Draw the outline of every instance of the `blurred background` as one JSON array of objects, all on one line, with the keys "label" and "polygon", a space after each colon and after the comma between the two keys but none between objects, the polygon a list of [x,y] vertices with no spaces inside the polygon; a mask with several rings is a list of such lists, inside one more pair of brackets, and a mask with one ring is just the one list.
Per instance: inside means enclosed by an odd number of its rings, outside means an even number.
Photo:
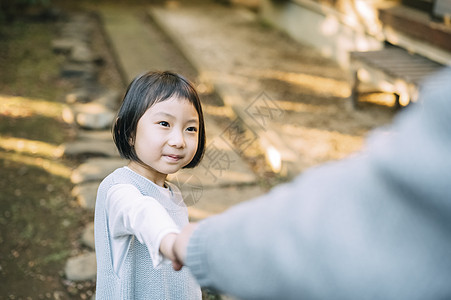
[{"label": "blurred background", "polygon": [[[183,74],[195,84],[202,99],[207,129],[207,151],[201,166],[190,172],[182,172],[169,178],[180,186],[193,221],[224,211],[230,206],[254,197],[318,164],[344,158],[362,149],[366,135],[372,130],[390,123],[397,113],[417,101],[418,87],[422,79],[451,63],[451,0],[202,0],[191,1],[23,0],[0,0],[0,299],[93,299],[95,295],[95,260],[93,238],[93,222],[96,188],[103,177],[125,162],[119,158],[110,136],[110,127],[128,82],[143,71],[169,69]],[[204,299],[226,299],[205,289]]]}]

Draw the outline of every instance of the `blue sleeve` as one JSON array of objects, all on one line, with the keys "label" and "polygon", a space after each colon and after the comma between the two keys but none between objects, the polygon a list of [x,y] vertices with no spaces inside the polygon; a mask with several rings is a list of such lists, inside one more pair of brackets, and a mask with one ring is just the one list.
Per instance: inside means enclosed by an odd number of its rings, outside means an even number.
[{"label": "blue sleeve", "polygon": [[232,208],[222,214],[202,221],[189,242],[186,263],[200,284],[243,299],[442,299],[451,297],[451,181],[451,70],[447,69],[428,83],[422,91],[423,102],[407,109],[399,115],[391,128],[374,132],[367,142],[367,150],[351,158],[317,167],[301,175],[291,182],[277,187],[267,194]]}]

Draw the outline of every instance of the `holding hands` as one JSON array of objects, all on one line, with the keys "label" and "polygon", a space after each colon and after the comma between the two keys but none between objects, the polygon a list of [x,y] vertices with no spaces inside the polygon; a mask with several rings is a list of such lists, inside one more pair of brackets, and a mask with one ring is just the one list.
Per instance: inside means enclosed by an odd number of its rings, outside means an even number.
[{"label": "holding hands", "polygon": [[164,256],[172,261],[173,268],[177,271],[181,270],[185,262],[186,256],[186,252],[189,241],[192,234],[197,227],[197,223],[190,223],[183,228],[180,234],[171,233],[165,236],[162,240],[160,246],[160,251]]}]

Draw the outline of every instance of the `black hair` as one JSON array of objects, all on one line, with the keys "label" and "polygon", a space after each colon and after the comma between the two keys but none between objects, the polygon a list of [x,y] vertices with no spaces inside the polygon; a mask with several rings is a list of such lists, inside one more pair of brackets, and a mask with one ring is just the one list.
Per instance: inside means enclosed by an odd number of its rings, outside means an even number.
[{"label": "black hair", "polygon": [[148,72],[137,77],[132,81],[128,87],[121,106],[118,112],[116,120],[112,128],[113,139],[120,154],[124,158],[141,163],[134,149],[133,142],[135,138],[138,122],[143,115],[152,105],[166,100],[172,97],[183,98],[188,100],[195,108],[198,114],[199,121],[198,136],[198,145],[197,150],[192,160],[184,168],[192,168],[198,165],[202,158],[204,153],[206,140],[204,119],[200,100],[197,92],[191,82],[179,74],[168,71],[160,72]]}]

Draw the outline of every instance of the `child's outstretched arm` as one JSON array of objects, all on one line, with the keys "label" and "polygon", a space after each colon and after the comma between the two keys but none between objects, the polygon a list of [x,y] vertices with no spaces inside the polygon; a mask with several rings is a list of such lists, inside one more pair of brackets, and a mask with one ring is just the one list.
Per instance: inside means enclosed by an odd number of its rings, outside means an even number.
[{"label": "child's outstretched arm", "polygon": [[140,243],[146,244],[149,250],[155,268],[166,258],[172,261],[175,259],[172,249],[176,234],[180,231],[178,227],[161,204],[152,197],[143,196],[136,187],[130,184],[118,184],[110,188],[107,195],[107,207],[109,222],[109,226],[111,237],[117,241],[117,245],[113,245],[113,261],[121,257],[121,237],[129,235],[134,235]]}]

